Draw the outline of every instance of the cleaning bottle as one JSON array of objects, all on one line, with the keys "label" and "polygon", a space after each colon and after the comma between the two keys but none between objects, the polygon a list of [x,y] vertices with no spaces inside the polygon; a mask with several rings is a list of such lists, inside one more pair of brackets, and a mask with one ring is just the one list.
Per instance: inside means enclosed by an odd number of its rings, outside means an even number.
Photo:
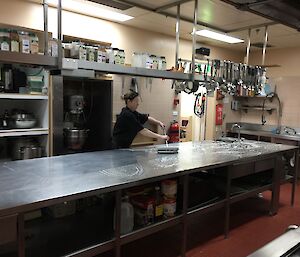
[{"label": "cleaning bottle", "polygon": [[[125,234],[129,233],[133,230],[134,224],[134,210],[132,205],[129,201],[129,197],[127,195],[122,198],[121,207],[121,221],[120,232],[121,234]],[[116,216],[116,212],[114,212],[114,228],[115,230]]]}]

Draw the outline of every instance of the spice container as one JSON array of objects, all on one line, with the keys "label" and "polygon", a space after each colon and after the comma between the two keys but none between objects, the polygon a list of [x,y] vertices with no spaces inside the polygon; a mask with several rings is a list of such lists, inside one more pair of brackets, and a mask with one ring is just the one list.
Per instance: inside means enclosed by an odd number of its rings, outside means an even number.
[{"label": "spice container", "polygon": [[32,33],[29,34],[30,38],[30,53],[33,54],[38,54],[39,52],[39,40],[36,34]]},{"label": "spice container", "polygon": [[10,44],[10,48],[12,52],[18,52],[20,51],[19,40],[19,36],[17,32],[18,31],[12,30],[10,32],[10,40],[11,38]]},{"label": "spice container", "polygon": [[30,52],[30,40],[29,33],[27,32],[20,31],[22,32],[19,32],[20,51],[22,53],[24,53],[29,54]]},{"label": "spice container", "polygon": [[10,49],[10,40],[9,35],[10,37],[8,30],[4,29],[1,29],[0,32],[0,50],[5,51],[9,51]]}]

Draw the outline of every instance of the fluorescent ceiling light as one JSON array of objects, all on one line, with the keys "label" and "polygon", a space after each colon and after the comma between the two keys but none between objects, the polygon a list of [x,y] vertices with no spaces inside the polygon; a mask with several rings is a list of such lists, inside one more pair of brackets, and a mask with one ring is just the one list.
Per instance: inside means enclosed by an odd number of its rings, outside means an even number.
[{"label": "fluorescent ceiling light", "polygon": [[[62,7],[65,11],[66,10],[95,17],[111,20],[123,22],[134,18],[134,17],[117,12],[115,8],[107,7],[99,4],[84,0],[62,0]],[[57,7],[58,3],[58,0],[48,0],[48,4],[51,6]]]},{"label": "fluorescent ceiling light", "polygon": [[220,33],[211,31],[204,29],[205,30],[196,31],[196,34],[202,36],[217,40],[233,44],[236,43],[241,43],[245,41],[231,36],[230,36]]}]

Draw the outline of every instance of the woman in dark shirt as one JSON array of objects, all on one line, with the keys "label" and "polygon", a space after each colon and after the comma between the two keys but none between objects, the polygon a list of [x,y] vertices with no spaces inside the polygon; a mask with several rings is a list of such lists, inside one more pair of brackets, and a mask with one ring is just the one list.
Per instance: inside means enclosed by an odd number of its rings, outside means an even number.
[{"label": "woman in dark shirt", "polygon": [[168,140],[168,136],[158,134],[153,132],[148,129],[144,128],[144,124],[147,120],[148,122],[164,127],[164,125],[162,122],[155,119],[147,114],[142,114],[136,111],[139,104],[139,94],[135,92],[132,92],[125,94],[124,98],[126,105],[118,116],[113,132],[113,148],[129,148],[136,135],[139,133],[147,137],[165,140]]}]

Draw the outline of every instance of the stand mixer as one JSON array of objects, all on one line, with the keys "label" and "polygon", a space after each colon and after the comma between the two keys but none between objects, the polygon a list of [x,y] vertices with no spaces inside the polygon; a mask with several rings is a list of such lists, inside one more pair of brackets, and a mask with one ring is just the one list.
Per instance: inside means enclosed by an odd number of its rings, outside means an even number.
[{"label": "stand mixer", "polygon": [[85,103],[83,95],[72,95],[68,97],[68,110],[65,114],[64,132],[64,136],[66,145],[69,149],[75,150],[79,150],[83,147],[86,140],[88,136],[88,132],[89,130],[84,128],[86,121],[84,110]]}]

